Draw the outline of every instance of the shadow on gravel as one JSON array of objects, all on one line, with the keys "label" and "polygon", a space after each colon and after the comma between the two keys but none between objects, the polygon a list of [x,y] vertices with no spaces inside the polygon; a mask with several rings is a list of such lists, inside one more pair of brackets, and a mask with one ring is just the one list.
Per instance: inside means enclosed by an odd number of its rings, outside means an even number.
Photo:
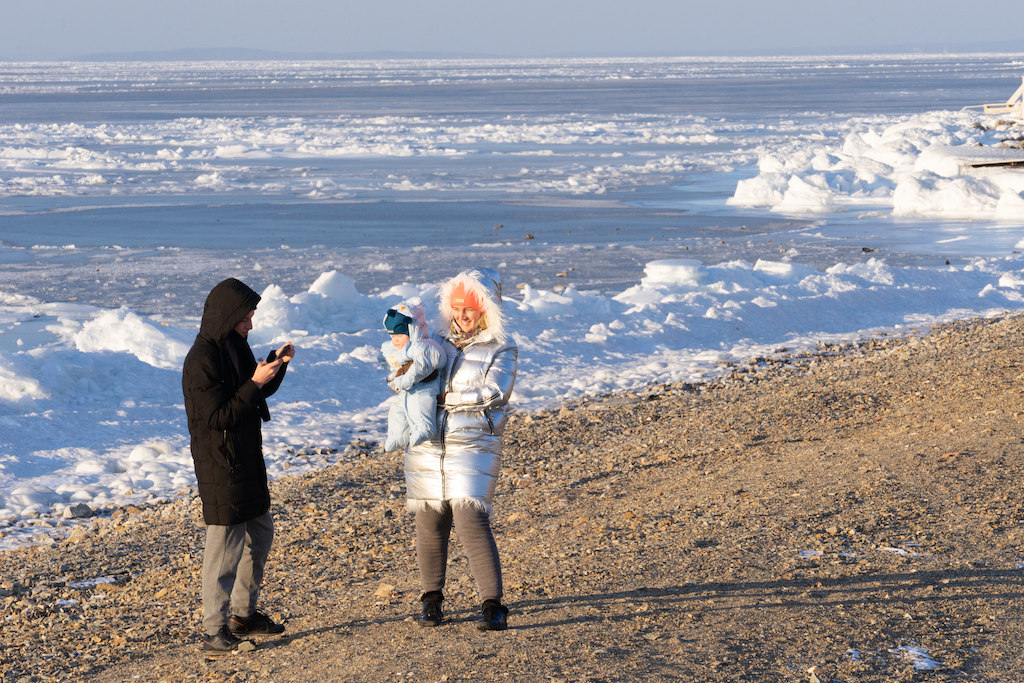
[{"label": "shadow on gravel", "polygon": [[[712,609],[783,609],[813,607],[830,607],[851,603],[889,605],[904,603],[909,611],[933,603],[986,599],[994,601],[1016,599],[1024,590],[1024,570],[975,569],[878,574],[832,578],[798,578],[769,581],[722,582],[639,589],[607,593],[519,600],[509,603],[511,614],[510,629],[525,630],[577,623],[582,619],[589,621],[627,621],[635,617],[634,613],[617,614],[606,609],[599,615],[582,614],[568,618],[525,624],[515,618],[517,612],[528,609],[538,616],[576,605],[600,609],[635,600],[651,603],[646,615],[677,609],[689,601],[729,598],[730,605]],[[406,621],[410,614],[392,616],[384,615],[374,618],[360,618],[288,634],[281,639],[261,641],[258,648],[265,650],[285,646],[293,641],[370,626],[402,624],[415,629],[415,624]],[[459,609],[445,614],[445,625],[473,624],[478,614],[472,609]]]},{"label": "shadow on gravel", "polygon": [[[370,626],[382,626],[390,624],[397,624],[410,629],[427,633],[436,630],[428,628],[421,628],[408,619],[413,613],[409,613],[398,616],[383,616],[376,618],[353,619],[345,622],[286,634],[279,638],[272,640],[261,640],[255,639],[259,650],[272,650],[306,638],[331,634],[343,634],[347,631]],[[475,610],[467,609],[445,613],[443,627],[450,627],[462,625],[470,625],[474,627],[480,613]]]},{"label": "shadow on gravel", "polygon": [[[535,613],[563,609],[567,606],[579,605],[599,609],[634,600],[651,603],[647,614],[678,608],[689,601],[728,598],[731,604],[720,609],[781,609],[811,607],[829,607],[852,603],[886,605],[905,604],[907,609],[919,610],[930,603],[951,603],[979,600],[1004,601],[1018,598],[1024,588],[1024,570],[977,569],[973,570],[924,571],[895,574],[867,574],[859,576],[831,578],[797,578],[771,581],[692,584],[672,587],[646,588],[620,592],[523,600],[510,604],[513,611],[532,608]],[[620,614],[605,611],[597,616],[588,615],[525,625],[513,624],[513,628],[524,629],[540,628],[576,623],[581,619],[626,621],[635,617],[634,613]],[[736,604],[747,599],[751,601],[749,605]]]}]

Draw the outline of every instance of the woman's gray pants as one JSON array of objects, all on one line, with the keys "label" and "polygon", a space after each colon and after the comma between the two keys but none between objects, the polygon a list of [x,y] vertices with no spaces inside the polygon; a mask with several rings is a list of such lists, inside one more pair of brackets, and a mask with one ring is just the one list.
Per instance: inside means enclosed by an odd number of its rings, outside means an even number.
[{"label": "woman's gray pants", "polygon": [[274,531],[272,515],[269,511],[259,517],[236,525],[211,525],[207,526],[202,579],[203,627],[207,634],[214,635],[227,623],[230,615],[248,617],[255,611],[266,563],[272,544]]},{"label": "woman's gray pants", "polygon": [[416,511],[416,542],[417,556],[423,592],[442,592],[445,582],[449,539],[453,524],[457,535],[465,549],[471,573],[476,581],[481,602],[491,599],[500,601],[503,594],[500,560],[487,512],[475,507],[446,505],[443,513],[430,508]]}]

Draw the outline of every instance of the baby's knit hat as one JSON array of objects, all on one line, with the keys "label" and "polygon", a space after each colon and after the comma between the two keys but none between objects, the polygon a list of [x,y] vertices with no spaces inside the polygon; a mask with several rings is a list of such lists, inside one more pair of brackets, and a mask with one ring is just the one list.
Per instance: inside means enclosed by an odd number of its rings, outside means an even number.
[{"label": "baby's knit hat", "polygon": [[389,309],[384,320],[384,326],[387,331],[392,334],[396,334],[409,335],[409,325],[413,323],[413,319],[393,309]]}]

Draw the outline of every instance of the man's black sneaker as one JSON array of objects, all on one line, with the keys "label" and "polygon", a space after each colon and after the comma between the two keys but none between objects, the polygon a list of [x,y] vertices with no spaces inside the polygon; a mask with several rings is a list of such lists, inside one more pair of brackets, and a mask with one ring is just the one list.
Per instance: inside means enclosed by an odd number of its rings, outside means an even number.
[{"label": "man's black sneaker", "polygon": [[507,620],[508,608],[502,605],[496,600],[489,599],[483,603],[481,611],[481,616],[477,621],[477,629],[483,631],[502,631],[508,628]]},{"label": "man's black sneaker", "polygon": [[235,634],[246,635],[275,635],[285,632],[285,626],[274,622],[264,613],[257,610],[253,614],[246,618],[235,616],[231,616],[229,620],[230,631]]},{"label": "man's black sneaker", "polygon": [[236,652],[247,652],[256,649],[254,644],[250,641],[240,639],[231,633],[227,626],[222,626],[220,630],[214,635],[204,634],[203,651],[206,656],[219,656],[229,654]]}]

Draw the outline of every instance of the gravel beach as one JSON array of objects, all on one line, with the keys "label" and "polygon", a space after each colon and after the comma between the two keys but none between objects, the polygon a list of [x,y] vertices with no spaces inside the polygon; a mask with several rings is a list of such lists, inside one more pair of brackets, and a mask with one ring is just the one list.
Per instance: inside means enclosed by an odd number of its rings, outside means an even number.
[{"label": "gravel beach", "polygon": [[453,540],[443,627],[424,630],[411,621],[419,598],[411,516],[405,512],[400,458],[363,441],[339,446],[341,463],[272,483],[277,534],[261,601],[267,612],[288,625],[284,637],[258,639],[256,651],[207,661],[199,648],[199,594],[203,533],[198,500],[190,496],[152,508],[107,510],[49,544],[0,553],[0,681],[411,681],[1016,681],[1024,667],[1021,469],[1024,464],[1024,317],[964,320],[899,338],[880,337],[821,347],[816,356],[792,357],[784,350],[727,369],[728,376],[700,385],[658,385],[642,393],[590,398],[545,412],[512,416],[496,503],[495,530],[504,565],[510,630],[484,634],[473,628],[478,606],[460,544]]}]

